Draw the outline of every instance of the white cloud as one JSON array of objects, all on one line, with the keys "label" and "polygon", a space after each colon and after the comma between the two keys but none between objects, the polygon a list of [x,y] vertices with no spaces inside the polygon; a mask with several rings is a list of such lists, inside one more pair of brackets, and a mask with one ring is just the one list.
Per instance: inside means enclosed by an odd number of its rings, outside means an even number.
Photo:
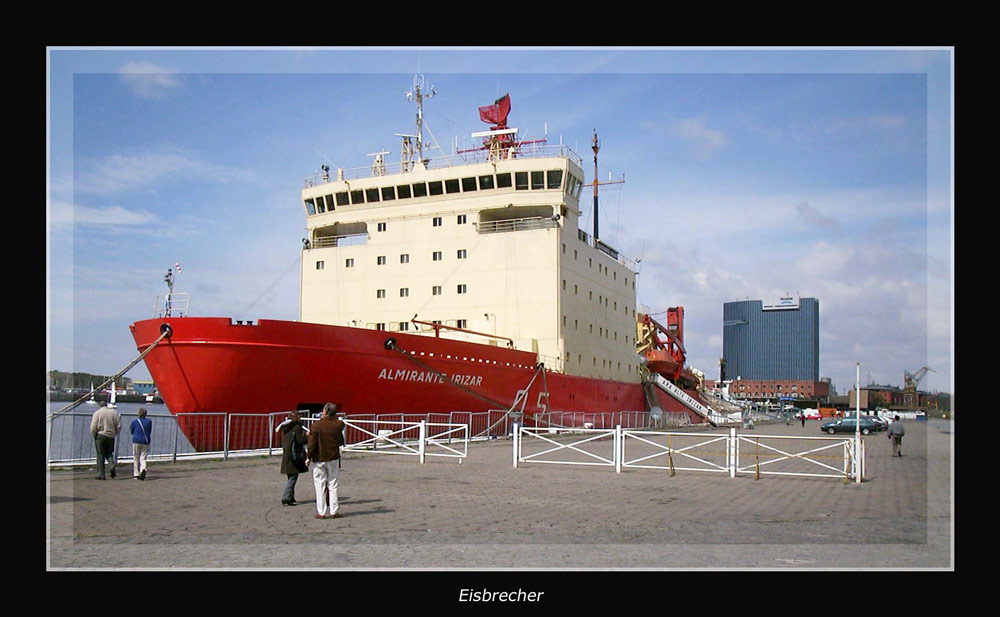
[{"label": "white cloud", "polygon": [[729,137],[721,130],[709,127],[703,118],[680,118],[664,122],[650,122],[644,123],[647,128],[660,133],[680,138],[692,148],[694,157],[699,160],[707,160],[717,151],[730,143]]},{"label": "white cloud", "polygon": [[182,87],[182,80],[175,70],[147,63],[126,63],[119,71],[121,81],[130,87],[135,95],[148,99],[163,99],[168,92]]},{"label": "white cloud", "polygon": [[695,148],[695,156],[700,160],[708,160],[716,151],[730,143],[728,138],[721,130],[710,128],[706,125],[704,120],[696,118],[674,120],[669,126],[669,130],[674,134],[688,141]]},{"label": "white cloud", "polygon": [[806,202],[801,202],[796,207],[798,213],[801,220],[805,222],[809,227],[827,230],[838,230],[840,226],[839,222],[834,219],[822,215],[817,208]]},{"label": "white cloud", "polygon": [[95,208],[84,206],[75,206],[73,210],[73,221],[75,225],[96,226],[124,226],[129,227],[155,224],[158,220],[154,214],[128,210],[119,206],[114,206],[103,208]]},{"label": "white cloud", "polygon": [[216,183],[249,182],[254,177],[249,172],[204,161],[193,153],[169,152],[147,152],[128,155],[115,154],[96,159],[83,160],[77,163],[78,172],[74,187],[77,192],[86,194],[109,195],[138,190],[149,190],[161,183],[172,180],[194,180]]}]

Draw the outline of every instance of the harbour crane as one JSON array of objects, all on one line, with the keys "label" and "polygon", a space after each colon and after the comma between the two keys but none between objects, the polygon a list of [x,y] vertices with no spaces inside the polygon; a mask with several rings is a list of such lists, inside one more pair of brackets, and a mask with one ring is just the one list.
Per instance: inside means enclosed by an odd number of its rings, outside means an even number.
[{"label": "harbour crane", "polygon": [[925,366],[913,373],[904,370],[904,392],[915,392],[918,384],[921,381],[928,371],[937,372]]}]

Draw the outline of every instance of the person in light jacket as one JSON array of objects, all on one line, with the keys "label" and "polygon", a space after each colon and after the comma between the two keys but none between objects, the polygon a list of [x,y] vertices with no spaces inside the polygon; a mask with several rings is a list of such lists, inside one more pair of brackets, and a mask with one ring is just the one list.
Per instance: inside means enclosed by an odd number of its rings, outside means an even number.
[{"label": "person in light jacket", "polygon": [[339,518],[338,485],[340,446],[344,444],[344,422],[336,417],[337,405],[329,402],[324,407],[321,419],[312,425],[309,433],[307,449],[307,462],[312,472],[316,496],[317,513],[314,517],[320,519]]},{"label": "person in light jacket", "polygon": [[[296,502],[294,495],[294,491],[298,475],[308,470],[305,460],[305,447],[308,440],[306,431],[301,422],[301,417],[299,411],[292,411],[286,420],[279,425],[281,433],[282,455],[280,470],[287,478],[281,501],[282,505],[295,506]],[[294,447],[302,452],[302,460],[293,460],[292,453]]]},{"label": "person in light jacket", "polygon": [[146,417],[148,412],[144,407],[140,407],[137,412],[138,417],[132,420],[130,427],[133,455],[133,478],[145,481],[146,474],[148,452],[151,441],[152,421]]},{"label": "person in light jacket", "polygon": [[115,411],[107,406],[106,402],[102,401],[92,417],[90,431],[94,439],[97,458],[97,480],[105,480],[105,460],[110,461],[109,471],[111,478],[116,478],[115,468],[116,464],[115,439],[119,432],[121,426],[120,419]]},{"label": "person in light jacket", "polygon": [[905,434],[905,429],[900,419],[899,415],[895,415],[894,420],[890,425],[887,432],[889,440],[890,438],[892,445],[892,457],[901,456],[901,443],[902,439]]}]

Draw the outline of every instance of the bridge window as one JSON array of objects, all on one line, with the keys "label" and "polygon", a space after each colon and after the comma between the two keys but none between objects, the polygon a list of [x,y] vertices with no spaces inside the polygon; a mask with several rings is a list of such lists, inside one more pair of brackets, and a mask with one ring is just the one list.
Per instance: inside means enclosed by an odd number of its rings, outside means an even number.
[{"label": "bridge window", "polygon": [[531,171],[531,188],[532,190],[544,188],[544,171]]},{"label": "bridge window", "polygon": [[439,195],[443,194],[443,185],[441,181],[437,181],[433,182],[429,182],[428,185],[430,195]]},{"label": "bridge window", "polygon": [[515,190],[526,190],[529,188],[528,181],[528,172],[515,172]]},{"label": "bridge window", "polygon": [[497,188],[509,188],[512,186],[510,173],[496,174],[496,184]]},{"label": "bridge window", "polygon": [[351,204],[361,204],[365,203],[364,196],[364,191],[360,189],[350,191]]},{"label": "bridge window", "polygon": [[456,193],[460,192],[460,187],[458,179],[450,179],[445,181],[445,189],[448,194]]},{"label": "bridge window", "polygon": [[307,211],[308,215],[312,215],[316,214],[315,207],[314,203],[312,199],[306,199],[304,201]]},{"label": "bridge window", "polygon": [[427,195],[427,187],[425,182],[418,183],[412,184],[413,193],[413,197],[423,197]]},{"label": "bridge window", "polygon": [[349,205],[350,203],[349,193],[346,191],[336,193],[336,205],[341,206]]},{"label": "bridge window", "polygon": [[395,198],[395,191],[394,187],[390,186],[388,187],[383,187],[381,190],[381,197],[383,201],[394,200]]},{"label": "bridge window", "polygon": [[468,177],[461,180],[462,184],[462,188],[463,192],[472,191],[477,190],[476,179],[475,177]]},{"label": "bridge window", "polygon": [[481,190],[494,189],[494,177],[491,175],[486,175],[482,176],[479,176],[479,189]]},{"label": "bridge window", "polygon": [[561,187],[562,179],[562,170],[550,170],[546,172],[547,186],[545,186],[549,189],[557,189]]},{"label": "bridge window", "polygon": [[406,199],[411,197],[411,189],[410,185],[400,185],[396,187],[397,198],[402,199]]},{"label": "bridge window", "polygon": [[368,203],[375,202],[379,202],[379,190],[376,188],[371,188],[366,190],[366,199]]}]

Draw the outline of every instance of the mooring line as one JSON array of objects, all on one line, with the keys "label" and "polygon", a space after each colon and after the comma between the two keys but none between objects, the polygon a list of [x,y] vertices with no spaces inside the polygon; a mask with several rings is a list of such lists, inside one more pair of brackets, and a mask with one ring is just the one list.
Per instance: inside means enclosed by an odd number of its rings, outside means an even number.
[{"label": "mooring line", "polygon": [[[385,347],[398,352],[406,358],[412,361],[422,368],[437,375],[445,382],[481,400],[501,409],[505,407],[503,403],[493,400],[449,379],[447,374],[440,372],[417,359],[416,357],[396,345],[395,339],[390,338],[385,341]],[[536,370],[523,394],[525,404],[527,399],[527,394],[538,374],[541,370],[544,382],[544,364],[539,363]],[[495,423],[485,430],[488,431],[497,426],[502,420],[508,416],[521,399],[521,395],[514,398],[513,404],[509,406],[503,416]],[[522,413],[524,406],[522,402]]]},{"label": "mooring line", "polygon": [[[165,338],[171,334],[171,329],[167,326],[163,330],[158,338],[144,351],[134,360],[118,373],[99,385],[97,389],[98,390],[113,382],[132,368],[140,361]],[[46,420],[50,421],[56,416],[71,410],[79,405],[91,395],[88,393],[65,407],[46,416]]]}]

